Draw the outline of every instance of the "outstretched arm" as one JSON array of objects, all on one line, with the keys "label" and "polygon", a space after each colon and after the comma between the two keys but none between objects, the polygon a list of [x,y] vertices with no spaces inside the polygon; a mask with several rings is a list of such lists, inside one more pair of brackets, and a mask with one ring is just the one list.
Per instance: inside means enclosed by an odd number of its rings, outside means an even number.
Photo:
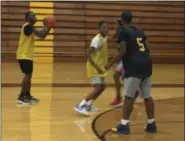
[{"label": "outstretched arm", "polygon": [[115,56],[117,57],[115,57],[109,62],[105,68],[108,69],[111,67],[112,67],[112,65],[120,60],[121,60],[122,57],[126,54],[127,46],[127,42],[129,37],[128,36],[126,31],[122,30],[119,35],[118,39],[119,45],[120,43],[119,50],[119,51],[117,55]]},{"label": "outstretched arm", "polygon": [[34,29],[34,34],[39,37],[44,39],[48,34],[50,30],[51,29],[44,26],[41,30],[38,30]]},{"label": "outstretched arm", "polygon": [[112,67],[112,65],[122,59],[120,58],[125,55],[126,51],[127,47],[126,49],[127,45],[126,47],[126,42],[124,41],[123,40],[120,44],[120,48],[118,54],[115,56],[117,57],[115,57],[107,64],[106,69],[108,69]]},{"label": "outstretched arm", "polygon": [[48,34],[50,30],[50,28],[48,28],[48,24],[46,20],[44,19],[43,23],[44,25],[42,29],[40,30],[35,29],[34,26],[29,24],[25,25],[24,30],[24,34],[27,36],[29,36],[33,33],[37,36],[44,39]]},{"label": "outstretched arm", "polygon": [[46,19],[43,20],[43,25],[44,25],[42,29],[40,30],[38,30],[34,29],[34,34],[39,37],[44,39],[48,34],[50,30],[49,25],[48,27],[48,23]]}]

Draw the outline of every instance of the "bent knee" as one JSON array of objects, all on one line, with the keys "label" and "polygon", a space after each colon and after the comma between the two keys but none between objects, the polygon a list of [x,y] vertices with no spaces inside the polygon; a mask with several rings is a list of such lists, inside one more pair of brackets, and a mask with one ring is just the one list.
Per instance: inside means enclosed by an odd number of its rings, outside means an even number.
[{"label": "bent knee", "polygon": [[103,92],[105,89],[105,85],[103,84],[96,86],[96,90],[99,92]]}]

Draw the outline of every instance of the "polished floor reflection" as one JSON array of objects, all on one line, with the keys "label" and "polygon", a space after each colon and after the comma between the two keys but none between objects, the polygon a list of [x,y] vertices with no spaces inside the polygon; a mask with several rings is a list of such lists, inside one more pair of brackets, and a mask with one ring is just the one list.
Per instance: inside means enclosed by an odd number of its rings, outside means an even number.
[{"label": "polished floor reflection", "polygon": [[[19,88],[3,88],[2,91],[2,137],[3,141],[42,141],[40,140],[49,141],[75,141],[79,141],[83,140],[90,141],[96,141],[100,140],[93,134],[91,127],[91,123],[94,118],[98,113],[93,114],[90,118],[80,116],[74,112],[73,108],[81,99],[85,94],[91,90],[90,88],[70,88],[34,87],[31,92],[41,100],[39,104],[29,107],[16,107],[16,101],[17,95],[19,91]],[[152,91],[155,99],[184,98],[184,88],[153,88]],[[113,99],[114,89],[108,88],[101,97],[97,100],[95,104],[100,108],[100,113],[110,108],[108,103]],[[164,123],[159,126],[164,130],[171,130]],[[171,108],[168,108],[169,112],[173,115],[174,120],[179,117],[178,113],[175,117]],[[160,116],[161,109],[165,107],[158,107],[156,110]],[[179,130],[179,127],[169,125],[174,129]],[[168,103],[169,106],[175,104],[174,102]],[[108,117],[104,122],[110,122]],[[143,136],[140,140],[137,138],[138,141],[143,141]],[[135,134],[130,136],[134,139]],[[141,112],[143,115],[143,111],[141,108]],[[141,133],[136,133],[143,135],[142,131]],[[142,101],[139,98],[138,102]],[[161,141],[164,138],[160,138]],[[136,110],[140,110],[139,108]]]},{"label": "polished floor reflection", "polygon": [[184,97],[180,97],[182,98],[173,98],[157,100],[156,99],[155,104],[156,112],[155,112],[157,128],[157,134],[149,134],[145,133],[143,127],[146,126],[147,120],[145,112],[145,107],[143,103],[137,103],[134,107],[134,109],[131,117],[130,128],[130,132],[131,132],[130,136],[121,135],[115,134],[110,131],[109,130],[116,125],[118,125],[120,122],[121,117],[122,113],[122,109],[120,108],[115,109],[111,109],[102,113],[97,117],[93,120],[93,130],[97,137],[101,139],[104,138],[104,140],[109,141],[118,141],[127,140],[132,141],[139,140],[145,140],[149,139],[153,141],[162,141],[166,140],[171,141],[183,141],[184,139]]},{"label": "polished floor reflection", "polygon": [[[95,113],[90,117],[82,117],[75,113],[73,109],[82,98],[85,95],[91,91],[91,87],[86,87],[85,84],[89,84],[88,80],[85,79],[85,63],[35,63],[34,68],[32,94],[41,100],[39,104],[28,107],[17,107],[16,102],[17,96],[20,91],[19,83],[21,82],[22,76],[17,63],[3,63],[2,66],[2,136],[3,141],[82,141],[80,140],[89,141],[97,141],[99,140],[94,134],[91,128],[91,124],[95,117],[102,112],[103,112],[110,108],[109,103],[113,98],[115,93],[114,88],[108,87],[100,98],[96,101],[95,105],[100,109],[100,113]],[[153,83],[161,86],[164,84],[171,84],[173,87],[152,87],[152,93],[155,100],[161,99],[164,100],[172,98],[184,98],[184,87],[174,87],[176,85],[173,84],[184,85],[184,65],[154,65],[154,74],[152,79]],[[137,134],[141,134],[142,138],[135,138],[136,135],[131,135],[131,141],[146,141],[150,140],[141,133],[133,132]],[[162,132],[158,135],[162,138],[155,137],[161,141],[165,141],[167,135]],[[112,71],[105,81],[109,84],[113,84],[112,75]],[[173,114],[173,110],[170,107],[168,110],[173,115],[174,119],[178,118],[180,114]],[[161,124],[161,130],[169,130],[167,125]],[[161,110],[164,106],[156,108],[156,111],[160,114]],[[170,125],[174,130],[179,130],[179,127]],[[143,110],[138,107],[138,111],[143,114]],[[169,106],[176,104],[172,102],[168,103]],[[108,117],[104,122],[110,122]],[[181,141],[181,139],[177,140],[169,140],[172,141]],[[57,84],[54,88],[52,84]],[[79,83],[81,87],[76,87]],[[142,102],[139,98],[137,102]],[[171,134],[172,130],[167,133]],[[75,87],[71,87],[73,83]],[[149,139],[153,141],[157,140]]]}]

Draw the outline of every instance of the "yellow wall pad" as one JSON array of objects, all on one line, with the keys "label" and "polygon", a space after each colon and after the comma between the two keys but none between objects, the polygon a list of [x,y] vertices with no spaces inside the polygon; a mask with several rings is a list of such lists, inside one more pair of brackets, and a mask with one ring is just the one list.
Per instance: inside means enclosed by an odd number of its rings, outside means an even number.
[{"label": "yellow wall pad", "polygon": [[[54,37],[53,35],[48,35],[44,40],[39,38],[40,37],[35,37],[35,48],[34,52],[38,55],[35,56],[35,61],[38,62],[53,62],[53,55],[51,55],[54,51],[53,49],[54,45],[53,41]],[[41,27],[43,26],[43,22],[42,22],[44,18],[48,15],[53,15],[54,11],[53,6],[54,8],[54,3],[52,2],[30,2],[30,11],[32,11],[36,13],[37,18],[38,22],[34,25],[37,27]],[[39,57],[38,53],[42,53],[42,54],[46,53],[50,53],[50,55],[51,57],[44,58],[46,57]],[[54,32],[52,28],[50,32],[52,34]],[[47,47],[45,48],[43,48],[43,47]]]}]

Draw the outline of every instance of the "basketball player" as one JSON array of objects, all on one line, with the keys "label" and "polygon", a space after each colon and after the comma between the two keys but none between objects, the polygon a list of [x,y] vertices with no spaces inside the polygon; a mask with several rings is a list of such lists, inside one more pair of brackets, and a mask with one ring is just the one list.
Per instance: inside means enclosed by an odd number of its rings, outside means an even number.
[{"label": "basketball player", "polygon": [[33,97],[30,92],[31,86],[31,81],[33,69],[33,65],[34,47],[34,35],[35,35],[41,38],[45,38],[47,34],[48,34],[50,30],[48,27],[46,20],[44,20],[44,27],[40,30],[36,30],[34,27],[35,22],[36,24],[36,16],[34,12],[33,12],[30,11],[25,14],[25,18],[26,22],[22,27],[20,35],[18,48],[17,53],[17,59],[19,63],[21,71],[24,73],[24,77],[22,81],[22,86],[20,95],[18,97],[18,104],[29,105],[38,103],[39,100],[38,99]]},{"label": "basketball player", "polygon": [[104,79],[106,75],[105,70],[105,65],[107,64],[108,60],[108,51],[107,40],[108,26],[106,22],[102,21],[99,24],[99,33],[93,38],[91,42],[90,47],[87,54],[88,58],[86,66],[87,68],[87,76],[90,80],[94,88],[93,88],[92,92],[87,95],[81,102],[80,104],[76,106],[75,111],[76,111],[81,114],[88,116],[89,115],[89,111],[97,111],[97,108],[93,106],[92,105],[93,101],[97,99],[104,90],[105,88]]},{"label": "basketball player", "polygon": [[[116,91],[116,95],[115,99],[111,102],[111,106],[114,108],[121,107],[123,104],[121,94],[121,84],[120,79],[122,75],[122,79],[124,79],[124,68],[122,62],[123,61],[120,61],[115,70],[113,77],[115,84]],[[116,32],[114,36],[113,37],[114,41],[116,41],[117,42],[119,34],[120,31],[123,26],[122,27],[121,19],[118,19],[116,22]],[[135,101],[138,96],[139,94],[139,91],[136,91],[135,97]],[[119,51],[119,43],[117,46],[117,47]]]},{"label": "basketball player", "polygon": [[135,91],[139,88],[140,88],[140,93],[144,98],[145,106],[148,119],[148,123],[145,129],[145,131],[150,132],[148,133],[153,133],[157,132],[157,128],[155,123],[154,114],[154,102],[151,96],[151,85],[152,65],[152,61],[150,56],[149,51],[147,40],[145,35],[143,31],[136,27],[131,24],[132,20],[132,13],[129,11],[124,11],[121,15],[121,19],[123,26],[121,30],[119,35],[118,42],[120,45],[120,49],[118,54],[106,67],[107,69],[111,67],[113,63],[121,58],[124,66],[125,72],[124,86],[125,88],[126,93],[124,102],[123,107],[123,114],[121,122],[116,128],[112,128],[112,131],[119,134],[128,134],[130,133],[129,124],[130,120],[129,122],[130,117],[133,107]]}]

